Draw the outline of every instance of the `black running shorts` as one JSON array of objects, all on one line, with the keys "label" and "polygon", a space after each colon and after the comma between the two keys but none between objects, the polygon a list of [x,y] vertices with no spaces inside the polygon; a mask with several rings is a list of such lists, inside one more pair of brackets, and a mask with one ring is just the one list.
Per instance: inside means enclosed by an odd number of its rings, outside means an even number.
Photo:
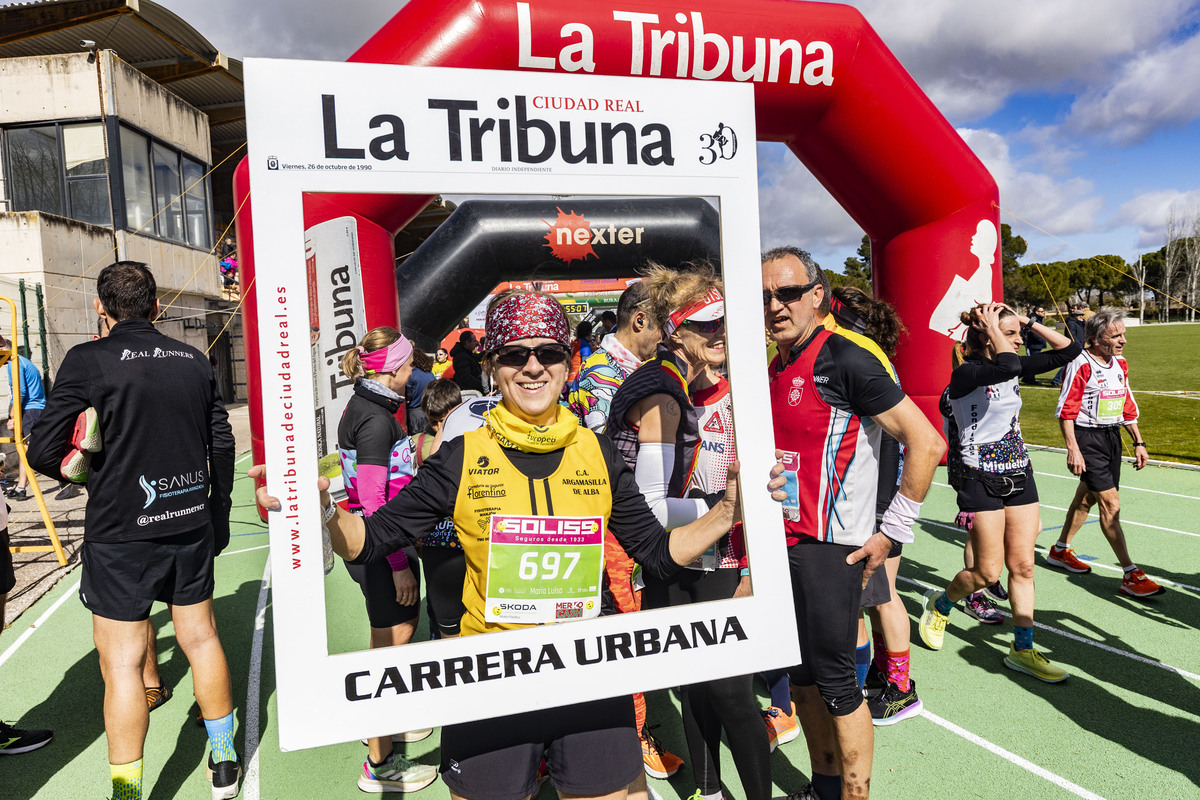
[{"label": "black running shorts", "polygon": [[1122,460],[1121,426],[1090,428],[1077,426],[1074,433],[1084,461],[1085,470],[1080,477],[1090,492],[1100,492],[1119,487],[1119,483]]},{"label": "black running shorts", "polygon": [[[0,595],[5,595],[13,589],[16,583],[15,572],[11,553],[9,549],[9,535],[8,528],[4,527],[0,532]],[[3,626],[3,620],[0,620],[0,630]]]},{"label": "black running shorts", "polygon": [[431,625],[436,625],[442,636],[455,636],[460,634],[461,619],[465,612],[462,596],[466,572],[465,552],[458,548],[423,546],[421,550],[421,564],[424,575]]},{"label": "black running shorts", "polygon": [[1002,498],[994,497],[987,493],[983,483],[968,471],[962,476],[957,493],[957,503],[960,511],[976,513],[1038,503],[1039,497],[1031,464],[1025,467],[1026,482],[1023,490]]},{"label": "black running shorts", "polygon": [[887,574],[882,562],[868,580],[866,586],[862,591],[860,602],[862,609],[876,607],[888,603],[891,599],[891,594]]},{"label": "black running shorts", "polygon": [[411,546],[403,548],[408,560],[408,568],[417,580],[418,601],[411,605],[402,605],[397,602],[393,570],[386,558],[356,565],[343,562],[352,578],[358,583],[365,599],[368,618],[371,628],[386,629],[416,619],[419,615],[420,601],[419,597],[421,580],[415,548]]},{"label": "black running shorts", "polygon": [[191,532],[154,540],[125,542],[89,542],[85,536],[81,550],[82,572],[80,597],[85,607],[97,616],[120,621],[138,621],[147,619],[154,601],[183,606],[197,604],[212,596],[214,585],[214,533],[210,523]]},{"label": "black running shorts", "polygon": [[855,658],[862,592],[862,580],[865,560],[848,566],[845,559],[859,547],[822,542],[806,537],[788,549],[789,564],[802,663],[787,669],[792,683],[799,686],[816,685],[831,714],[835,716],[847,715],[856,710],[864,699],[857,681]]},{"label": "black running shorts", "polygon": [[643,772],[644,766],[636,728],[632,696],[624,696],[443,727],[441,741],[443,781],[454,793],[469,798],[487,797],[491,800],[519,800],[537,792],[536,778],[542,757],[546,759],[550,780],[561,795],[606,795],[625,787]]}]

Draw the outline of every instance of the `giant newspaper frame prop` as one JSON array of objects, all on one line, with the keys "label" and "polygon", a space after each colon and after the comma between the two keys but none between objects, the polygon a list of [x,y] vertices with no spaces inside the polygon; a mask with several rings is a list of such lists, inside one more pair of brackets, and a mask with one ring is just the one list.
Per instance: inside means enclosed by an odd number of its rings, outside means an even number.
[{"label": "giant newspaper frame prop", "polygon": [[[268,489],[285,507],[269,515],[280,746],[290,750],[478,718],[480,708],[499,715],[658,688],[732,675],[799,662],[781,517],[763,486],[775,456],[762,333],[753,88],[741,85],[361,64],[250,59],[245,63],[249,161],[253,195],[254,249]],[[718,198],[728,321],[727,344],[739,457],[744,468],[743,512],[754,573],[754,596],[377,650],[328,655],[325,614],[308,312],[303,207],[306,192],[405,194],[486,194],[692,196]],[[567,164],[558,148],[549,153],[545,131],[570,126],[575,137],[586,136],[589,123],[599,140],[594,158]],[[558,111],[530,102],[519,112],[523,98],[574,98],[575,108]],[[637,143],[627,158],[625,133],[613,134],[607,165],[603,137],[627,122]],[[473,148],[469,118],[496,120]],[[458,138],[445,100],[461,101]],[[534,117],[551,124],[546,129],[527,122]],[[506,150],[499,133],[507,128],[510,138]]]}]

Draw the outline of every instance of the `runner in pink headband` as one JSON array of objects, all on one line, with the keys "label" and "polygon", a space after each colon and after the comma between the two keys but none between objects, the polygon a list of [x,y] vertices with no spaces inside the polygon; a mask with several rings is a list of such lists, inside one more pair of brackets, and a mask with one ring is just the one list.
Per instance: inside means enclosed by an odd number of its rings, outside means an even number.
[{"label": "runner in pink headband", "polygon": [[413,352],[413,344],[403,334],[398,339],[386,347],[366,354],[363,347],[359,346],[360,359],[366,374],[385,373],[392,372],[404,364]]}]

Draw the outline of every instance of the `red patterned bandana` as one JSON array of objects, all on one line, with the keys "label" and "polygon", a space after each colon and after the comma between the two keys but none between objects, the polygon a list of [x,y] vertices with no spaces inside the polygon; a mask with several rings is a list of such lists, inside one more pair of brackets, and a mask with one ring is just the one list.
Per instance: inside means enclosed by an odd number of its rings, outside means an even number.
[{"label": "red patterned bandana", "polygon": [[552,298],[538,294],[520,294],[509,297],[494,307],[486,317],[484,350],[493,350],[517,339],[534,338],[550,338],[568,347],[570,343],[568,322],[560,304]]}]

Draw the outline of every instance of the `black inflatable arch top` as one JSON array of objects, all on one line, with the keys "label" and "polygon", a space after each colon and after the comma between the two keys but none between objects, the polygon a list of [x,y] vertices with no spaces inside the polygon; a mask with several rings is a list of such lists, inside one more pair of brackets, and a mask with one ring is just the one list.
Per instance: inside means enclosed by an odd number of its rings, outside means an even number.
[{"label": "black inflatable arch top", "polygon": [[[702,198],[635,198],[540,200],[470,200],[464,202],[395,272],[403,330],[416,346],[432,351],[449,331],[502,281],[567,280],[631,277],[650,260],[674,267],[683,262],[705,260],[720,268],[719,217],[712,205]],[[588,246],[577,245],[571,230],[586,224],[589,233],[579,235]],[[573,227],[558,226],[560,215],[570,215]],[[568,244],[552,249],[551,242]]]}]

